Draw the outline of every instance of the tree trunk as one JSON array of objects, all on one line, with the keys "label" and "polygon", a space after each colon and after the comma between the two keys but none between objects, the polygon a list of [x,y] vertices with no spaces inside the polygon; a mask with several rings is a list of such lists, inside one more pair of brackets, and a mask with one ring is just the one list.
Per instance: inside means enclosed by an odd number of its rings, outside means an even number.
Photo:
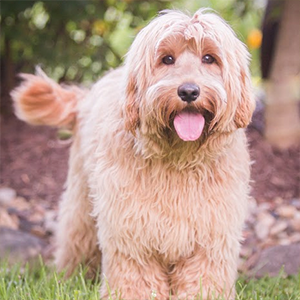
[{"label": "tree trunk", "polygon": [[276,43],[275,53],[269,80],[266,87],[267,98],[266,107],[266,130],[265,134],[267,139],[273,144],[281,148],[286,148],[300,141],[300,116],[299,109],[300,87],[300,0],[286,0],[284,4],[279,33]]},{"label": "tree trunk", "polygon": [[12,57],[11,45],[11,41],[5,35],[4,42],[4,54],[2,62],[3,62],[3,68],[1,68],[1,112],[4,113],[10,113],[12,110],[12,106],[9,94],[14,87],[15,85],[15,76],[14,63]]}]

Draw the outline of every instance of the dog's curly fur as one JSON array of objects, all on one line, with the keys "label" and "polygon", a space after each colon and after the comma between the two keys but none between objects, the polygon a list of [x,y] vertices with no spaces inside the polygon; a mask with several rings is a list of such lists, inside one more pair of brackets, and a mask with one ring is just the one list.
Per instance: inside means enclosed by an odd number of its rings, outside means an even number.
[{"label": "dog's curly fur", "polygon": [[[108,285],[113,297],[117,297],[117,292],[123,299],[147,299],[154,290],[158,299],[169,299],[170,293],[182,300],[202,294],[203,299],[208,299],[213,293],[233,299],[242,228],[247,209],[250,163],[244,129],[250,121],[255,104],[253,98],[248,66],[248,52],[227,24],[217,15],[200,10],[191,17],[176,11],[169,11],[156,18],[138,34],[129,51],[124,66],[106,75],[88,92],[59,86],[44,75],[25,76],[26,81],[12,93],[19,117],[31,123],[54,125],[74,125],[74,139],[70,156],[70,165],[66,189],[60,206],[57,239],[56,263],[60,269],[67,269],[70,274],[77,265],[83,262],[90,267],[91,273],[101,265],[102,277],[107,283],[102,285],[101,296],[105,299],[109,297]],[[176,114],[189,110],[200,112],[205,118],[205,126],[200,138],[195,141],[186,142],[180,139],[174,128],[173,122]],[[200,95],[197,100],[190,103],[181,100],[177,93],[178,86],[186,82],[192,82],[200,87]],[[167,54],[175,58],[175,64],[166,65],[161,61]],[[207,54],[213,56],[216,60],[210,64],[203,63],[201,58]]]}]

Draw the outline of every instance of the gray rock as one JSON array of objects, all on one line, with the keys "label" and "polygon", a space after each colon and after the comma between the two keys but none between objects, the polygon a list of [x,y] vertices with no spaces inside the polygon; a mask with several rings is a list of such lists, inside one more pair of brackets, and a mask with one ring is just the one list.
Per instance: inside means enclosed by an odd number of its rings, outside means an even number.
[{"label": "gray rock", "polygon": [[258,257],[251,271],[250,270],[251,275],[258,277],[262,277],[266,275],[273,276],[277,276],[280,271],[284,268],[284,272],[288,275],[293,275],[298,273],[300,269],[300,243],[297,244],[273,246],[262,251]]},{"label": "gray rock", "polygon": [[5,227],[0,227],[0,259],[7,259],[11,263],[15,263],[19,262],[22,263],[37,257],[42,251],[45,247],[47,243],[42,239],[28,233],[17,230],[12,229]]},{"label": "gray rock", "polygon": [[270,235],[274,236],[279,234],[286,230],[288,228],[288,224],[287,221],[283,220],[281,220],[277,221],[274,225],[270,230]]},{"label": "gray rock", "polygon": [[12,189],[7,187],[1,187],[0,190],[0,205],[7,206],[11,201],[15,199],[17,195],[15,190]]},{"label": "gray rock", "polygon": [[276,219],[269,213],[265,211],[266,212],[260,212],[257,217],[257,222],[254,227],[255,227],[255,231],[256,235],[260,240],[264,240],[268,237],[270,230],[270,229],[274,224],[276,221]]}]

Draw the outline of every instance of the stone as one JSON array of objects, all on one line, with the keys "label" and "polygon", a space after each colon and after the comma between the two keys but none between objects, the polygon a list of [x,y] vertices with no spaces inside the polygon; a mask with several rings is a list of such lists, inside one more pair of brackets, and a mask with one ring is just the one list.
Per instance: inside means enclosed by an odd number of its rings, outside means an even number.
[{"label": "stone", "polygon": [[290,205],[281,205],[276,209],[276,213],[281,217],[286,218],[293,218],[297,211],[297,210],[294,206]]},{"label": "stone", "polygon": [[269,234],[270,230],[270,229],[276,221],[276,220],[270,213],[266,212],[262,212],[258,214],[257,220],[258,220],[255,226],[255,232],[258,239],[263,240],[267,238]]},{"label": "stone", "polygon": [[0,205],[6,206],[10,204],[16,197],[17,196],[16,191],[10,188],[6,187],[2,187],[1,189],[0,187]]},{"label": "stone", "polygon": [[254,198],[250,198],[250,199],[248,203],[248,213],[249,215],[254,214],[256,213],[258,206],[256,200]]},{"label": "stone", "polygon": [[260,243],[258,243],[258,248],[260,249],[264,249],[274,246],[278,244],[278,241],[277,240],[272,238],[268,236],[266,239],[265,239]]},{"label": "stone", "polygon": [[51,211],[47,211],[45,215],[44,225],[45,229],[48,233],[53,234],[56,232],[57,226],[57,212],[53,210],[49,210]]},{"label": "stone", "polygon": [[15,215],[10,215],[6,210],[6,209],[0,207],[0,227],[6,227],[14,229],[18,229],[19,225],[19,220],[17,216]]},{"label": "stone", "polygon": [[278,234],[282,232],[288,228],[288,223],[286,221],[282,220],[281,220],[277,222],[272,227],[270,230],[270,234],[273,235],[273,236]]},{"label": "stone", "polygon": [[255,264],[254,262],[254,267],[252,267],[249,275],[257,277],[263,277],[267,275],[272,276],[277,276],[284,267],[284,272],[288,275],[294,275],[299,273],[300,267],[300,243],[296,244],[286,245],[281,245],[275,246],[262,250],[260,254],[257,258]]},{"label": "stone", "polygon": [[13,208],[17,210],[18,211],[30,210],[31,206],[31,205],[25,198],[21,197],[15,197],[17,198],[13,199],[9,205],[9,208],[13,209]]},{"label": "stone", "polygon": [[44,240],[33,235],[19,230],[15,230],[10,228],[4,227],[0,227],[0,258],[3,259],[3,258],[7,259],[9,263],[24,263],[28,261],[38,257],[38,255],[42,253],[42,251],[47,244]]},{"label": "stone", "polygon": [[245,247],[247,246],[243,247],[242,247],[240,251],[240,257],[243,258],[247,258],[251,256],[253,252],[253,249],[249,247]]},{"label": "stone", "polygon": [[283,198],[279,197],[277,197],[273,200],[276,205],[277,206],[281,206],[284,202]]},{"label": "stone", "polygon": [[278,241],[278,245],[290,245],[291,243],[291,242],[290,238],[282,238]]},{"label": "stone", "polygon": [[32,229],[31,227],[30,233],[34,235],[42,238],[46,236],[46,232],[44,228],[42,226],[38,225],[33,225]]},{"label": "stone", "polygon": [[45,210],[41,205],[35,203],[34,205],[31,205],[35,208],[31,211],[33,212],[28,216],[28,221],[36,223],[43,222],[43,219],[44,221],[46,211]]},{"label": "stone", "polygon": [[281,238],[281,240],[286,239],[290,238],[289,237],[286,231],[281,231],[283,232],[278,233],[276,237],[276,238],[280,240]]},{"label": "stone", "polygon": [[300,232],[300,214],[298,211],[296,215],[290,222],[290,224],[293,230],[298,231]]},{"label": "stone", "polygon": [[300,233],[298,232],[294,232],[296,233],[291,234],[290,239],[291,243],[295,243],[300,242]]},{"label": "stone", "polygon": [[300,199],[292,199],[291,204],[292,205],[297,209],[300,210]]},{"label": "stone", "polygon": [[257,208],[257,212],[259,212],[271,210],[272,206],[273,205],[269,202],[262,202],[264,203],[260,203]]}]

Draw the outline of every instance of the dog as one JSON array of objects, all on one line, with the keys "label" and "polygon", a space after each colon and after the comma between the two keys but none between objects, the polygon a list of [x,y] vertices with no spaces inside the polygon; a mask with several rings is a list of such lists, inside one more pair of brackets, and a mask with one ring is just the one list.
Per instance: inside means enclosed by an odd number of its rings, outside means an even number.
[{"label": "dog", "polygon": [[200,9],[192,17],[178,11],[164,11],[139,32],[129,50],[123,66],[108,73],[88,91],[74,86],[60,86],[39,70],[37,75],[23,75],[24,81],[12,94],[18,118],[33,124],[73,127],[74,136],[70,153],[69,168],[65,192],[60,205],[58,223],[56,261],[59,270],[66,269],[69,275],[83,262],[93,275],[101,265],[102,278],[101,299],[148,299],[152,298],[161,299],[211,299],[221,296],[225,299],[233,299],[235,294],[235,284],[243,223],[246,218],[249,195],[250,161],[244,129],[250,122],[255,105],[249,71],[249,54],[244,44],[240,41],[227,23],[215,13]]}]

